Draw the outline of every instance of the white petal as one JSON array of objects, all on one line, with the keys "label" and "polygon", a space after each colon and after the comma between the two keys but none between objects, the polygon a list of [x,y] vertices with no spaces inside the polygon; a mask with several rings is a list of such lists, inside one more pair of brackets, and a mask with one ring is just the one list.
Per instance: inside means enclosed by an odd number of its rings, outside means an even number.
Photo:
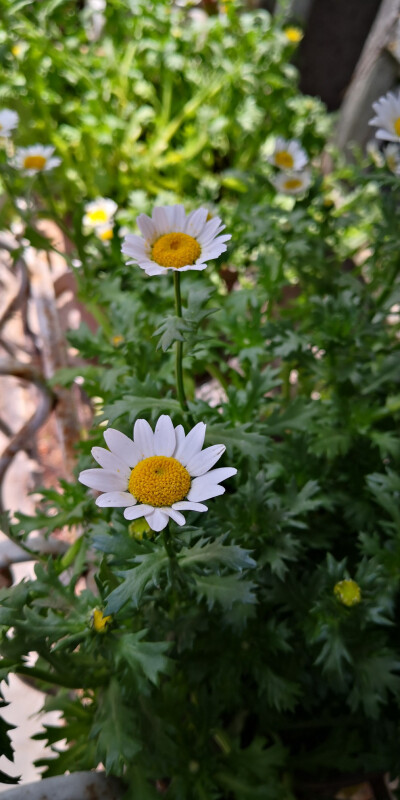
[{"label": "white petal", "polygon": [[101,469],[88,469],[81,472],[78,479],[84,485],[96,490],[104,492],[113,491],[123,491],[127,489],[127,480],[121,476],[111,472]]},{"label": "white petal", "polygon": [[146,515],[146,520],[152,530],[158,532],[162,530],[167,526],[169,517],[161,509],[155,508],[152,513]]},{"label": "white petal", "polygon": [[187,511],[194,510],[192,511],[203,512],[208,511],[208,507],[202,504],[188,501],[178,501],[172,505],[172,508],[178,510]]},{"label": "white petal", "polygon": [[202,475],[211,469],[211,468],[222,455],[225,451],[225,446],[221,444],[217,445],[214,445],[195,455],[184,465],[191,476],[194,477]]},{"label": "white petal", "polygon": [[150,457],[154,455],[154,434],[148,422],[144,419],[139,419],[135,422],[134,429],[134,442],[140,454],[141,459]]},{"label": "white petal", "polygon": [[175,457],[185,466],[192,457],[200,452],[204,442],[206,427],[205,423],[200,422],[189,432],[182,443],[178,448]]},{"label": "white petal", "polygon": [[131,472],[130,468],[123,460],[105,448],[99,447],[93,447],[91,451],[92,454],[97,463],[106,470],[114,472],[121,475],[129,481],[130,473]]},{"label": "white petal", "polygon": [[158,238],[166,233],[171,232],[168,225],[168,217],[164,207],[154,207],[152,215],[152,220],[155,228],[155,232],[156,238]]},{"label": "white petal", "polygon": [[136,505],[136,499],[128,492],[121,492],[115,491],[113,492],[107,492],[99,496],[95,501],[97,506],[102,507],[127,507]]},{"label": "white petal", "polygon": [[228,467],[224,468],[220,468],[211,470],[201,477],[206,477],[208,482],[214,484],[218,483],[231,477],[237,474],[237,469],[232,467]]},{"label": "white petal", "polygon": [[178,204],[178,205],[167,207],[164,209],[168,219],[168,227],[171,232],[184,232],[186,220],[185,213],[183,205]]},{"label": "white petal", "polygon": [[184,429],[182,425],[178,425],[175,429],[176,443],[176,448],[175,457],[180,447],[183,443],[185,439],[185,434]]},{"label": "white petal", "polygon": [[201,483],[194,485],[194,481],[192,486],[187,496],[189,500],[195,502],[207,500],[216,496],[221,495],[225,492],[225,488],[217,484],[210,485],[206,483],[202,484]]},{"label": "white petal", "polygon": [[383,129],[378,129],[378,130],[375,135],[377,139],[389,141],[394,142],[398,142],[400,141],[400,137],[395,134],[392,134],[387,131]]},{"label": "white petal", "polygon": [[157,422],[154,433],[154,447],[155,455],[165,456],[169,457],[172,456],[176,446],[176,437],[174,427],[171,418],[167,415],[162,415]]},{"label": "white petal", "polygon": [[195,238],[202,232],[206,222],[208,214],[208,209],[204,208],[200,208],[189,214],[186,223],[186,233],[191,236]]},{"label": "white petal", "polygon": [[180,526],[184,525],[186,521],[184,516],[179,511],[175,510],[171,507],[166,507],[162,509],[162,512],[164,512]]},{"label": "white petal", "polygon": [[130,520],[137,519],[147,514],[151,514],[153,510],[152,506],[145,504],[140,505],[132,506],[128,508],[124,511],[124,515],[125,519]]},{"label": "white petal", "polygon": [[206,269],[207,265],[208,264],[201,263],[196,263],[192,265],[189,265],[179,268],[179,272],[183,272],[192,270],[196,271],[200,271]]},{"label": "white petal", "polygon": [[141,458],[139,451],[131,439],[121,432],[115,429],[109,428],[104,433],[104,438],[110,450],[130,467],[133,468]]},{"label": "white petal", "polygon": [[156,237],[156,232],[155,227],[152,220],[145,214],[140,214],[137,218],[136,222],[139,228],[145,239],[152,243]]}]

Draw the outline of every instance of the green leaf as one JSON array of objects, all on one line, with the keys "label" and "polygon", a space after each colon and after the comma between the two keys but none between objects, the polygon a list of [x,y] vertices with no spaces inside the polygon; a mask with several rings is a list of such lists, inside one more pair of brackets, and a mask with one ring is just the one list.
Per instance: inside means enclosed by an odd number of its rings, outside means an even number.
[{"label": "green leaf", "polygon": [[164,397],[160,398],[148,397],[124,396],[122,399],[108,405],[104,406],[101,420],[107,420],[111,424],[119,418],[128,414],[130,423],[137,417],[141,412],[154,410],[164,412],[171,412],[180,413],[181,409],[178,401],[171,398]]},{"label": "green leaf", "polygon": [[156,583],[161,572],[167,565],[169,560],[167,555],[164,550],[160,549],[149,554],[135,557],[136,566],[129,570],[122,572],[123,581],[118,588],[114,589],[108,597],[104,614],[116,614],[129,600],[137,609],[141,597],[147,585]]},{"label": "green leaf", "polygon": [[253,459],[266,456],[270,446],[270,439],[265,435],[247,430],[249,426],[247,423],[228,428],[221,425],[207,425],[206,440],[208,444],[224,444],[229,448],[237,449],[243,456],[247,456]]},{"label": "green leaf", "polygon": [[163,654],[171,647],[171,643],[167,642],[147,642],[141,641],[148,631],[143,630],[136,633],[128,634],[121,636],[118,640],[115,652],[117,663],[120,665],[125,662],[132,670],[134,674],[138,670],[142,672],[144,676],[157,685],[159,680],[159,673],[169,673],[172,662]]},{"label": "green leaf", "polygon": [[125,702],[122,691],[116,679],[112,678],[108,687],[99,698],[99,704],[91,732],[91,736],[96,738],[97,753],[98,759],[104,763],[107,773],[121,775],[124,769],[124,763],[131,763],[132,759],[141,749],[141,745],[137,737],[132,710]]},{"label": "green leaf", "polygon": [[213,541],[202,538],[191,548],[184,547],[178,555],[178,560],[179,564],[183,569],[194,567],[201,565],[210,567],[221,566],[231,569],[238,570],[255,567],[257,562],[250,556],[250,551],[244,549],[237,545],[224,545],[224,540],[227,536],[223,535]]},{"label": "green leaf", "polygon": [[213,575],[205,576],[194,576],[195,582],[195,589],[198,595],[205,598],[209,609],[217,602],[226,610],[231,609],[234,603],[251,604],[255,604],[257,601],[254,591],[256,585],[254,582],[243,580],[240,574],[236,573],[235,574],[226,576]]},{"label": "green leaf", "polygon": [[186,324],[181,317],[172,316],[168,316],[157,329],[152,336],[160,335],[160,339],[157,345],[157,349],[161,348],[165,353],[175,341],[184,341],[184,332],[188,329]]}]

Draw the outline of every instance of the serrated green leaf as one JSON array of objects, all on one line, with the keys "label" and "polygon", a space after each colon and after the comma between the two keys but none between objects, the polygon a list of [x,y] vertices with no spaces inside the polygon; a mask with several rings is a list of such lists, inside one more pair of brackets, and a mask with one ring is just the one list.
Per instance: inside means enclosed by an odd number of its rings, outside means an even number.
[{"label": "serrated green leaf", "polygon": [[225,576],[214,575],[202,576],[195,575],[195,590],[200,597],[204,597],[210,610],[217,601],[225,610],[230,610],[234,603],[251,604],[255,604],[257,601],[254,591],[256,584],[251,581],[243,580],[240,574],[236,574]]},{"label": "serrated green leaf", "polygon": [[135,567],[122,573],[123,580],[119,587],[114,589],[108,597],[105,611],[105,615],[117,613],[126,603],[130,601],[134,607],[138,607],[140,599],[147,585],[156,583],[161,572],[167,565],[169,560],[165,551],[160,549],[149,554],[135,557],[136,565]]},{"label": "serrated green leaf", "polygon": [[136,633],[122,635],[118,640],[115,650],[116,659],[118,664],[124,663],[128,665],[134,673],[138,670],[147,678],[152,682],[157,685],[159,680],[159,673],[169,673],[172,662],[164,654],[171,648],[171,643],[165,642],[152,642],[142,641],[147,632],[145,629]]},{"label": "serrated green leaf", "polygon": [[200,565],[208,567],[221,566],[231,569],[238,570],[256,567],[256,562],[250,555],[250,551],[244,549],[237,545],[224,545],[225,536],[221,536],[212,541],[203,538],[199,540],[191,547],[183,547],[181,551],[178,555],[178,562],[182,569],[196,567]]},{"label": "serrated green leaf", "polygon": [[102,693],[90,735],[96,739],[96,743],[98,758],[104,763],[107,773],[122,775],[125,763],[131,763],[133,758],[141,749],[141,743],[137,737],[132,710],[126,707],[122,691],[116,679],[112,678],[109,685]]},{"label": "serrated green leaf", "polygon": [[241,424],[232,428],[227,428],[222,425],[207,425],[206,440],[210,444],[225,444],[228,448],[237,449],[242,455],[255,459],[261,456],[266,457],[270,446],[270,439],[265,435],[249,430],[249,424]]},{"label": "serrated green leaf", "polygon": [[155,410],[166,413],[166,411],[180,413],[181,411],[179,402],[171,398],[138,397],[136,396],[125,396],[111,404],[104,406],[101,420],[107,420],[110,424],[122,416],[128,415],[130,423],[142,412]]}]

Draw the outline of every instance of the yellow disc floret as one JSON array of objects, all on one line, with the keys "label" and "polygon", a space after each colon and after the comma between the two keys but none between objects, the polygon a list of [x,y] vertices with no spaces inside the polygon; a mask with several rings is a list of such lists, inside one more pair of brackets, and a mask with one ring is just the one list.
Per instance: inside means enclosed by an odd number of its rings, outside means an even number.
[{"label": "yellow disc floret", "polygon": [[276,152],[274,158],[277,166],[286,169],[291,169],[294,164],[294,160],[292,155],[287,151],[283,150]]},{"label": "yellow disc floret", "polygon": [[177,269],[194,264],[201,254],[201,249],[199,244],[196,239],[184,233],[176,232],[178,233],[169,233],[162,236],[154,243],[152,250],[152,259],[161,266],[166,267],[172,267]]},{"label": "yellow disc floret", "polygon": [[284,186],[285,189],[289,191],[291,190],[295,190],[300,188],[304,185],[300,179],[293,178],[285,181]]},{"label": "yellow disc floret", "polygon": [[25,157],[23,165],[25,169],[35,169],[39,170],[43,169],[46,164],[46,160],[47,160],[44,156],[40,155],[32,155]]},{"label": "yellow disc floret", "polygon": [[299,28],[292,26],[288,26],[290,27],[285,28],[284,32],[288,40],[293,43],[298,43],[302,40],[303,36],[303,32]]},{"label": "yellow disc floret", "polygon": [[358,584],[354,580],[349,579],[343,580],[335,584],[334,589],[334,595],[342,604],[348,607],[358,604],[361,600],[361,590]]},{"label": "yellow disc floret", "polygon": [[179,461],[172,457],[160,456],[152,456],[138,463],[131,473],[128,488],[130,492],[139,502],[157,507],[169,506],[183,499],[190,489],[191,479],[188,472]]},{"label": "yellow disc floret", "polygon": [[394,122],[394,128],[395,132],[399,137],[400,135],[400,117],[398,117]]},{"label": "yellow disc floret", "polygon": [[100,208],[95,210],[94,210],[87,213],[87,216],[92,223],[98,223],[107,222],[108,218],[108,216],[105,210]]}]

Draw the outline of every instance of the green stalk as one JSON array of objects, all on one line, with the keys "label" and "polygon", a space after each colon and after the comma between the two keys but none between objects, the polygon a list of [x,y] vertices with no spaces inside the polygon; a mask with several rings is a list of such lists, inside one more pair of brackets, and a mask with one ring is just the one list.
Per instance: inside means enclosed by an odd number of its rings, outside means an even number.
[{"label": "green stalk", "polygon": [[[185,413],[188,411],[188,407],[184,389],[182,361],[183,355],[182,341],[176,340],[176,358],[175,362],[176,370],[176,382],[178,399],[182,409]],[[178,270],[174,270],[173,274],[174,278],[175,302],[175,312],[177,317],[182,318],[182,310],[180,284],[180,275]]]}]

